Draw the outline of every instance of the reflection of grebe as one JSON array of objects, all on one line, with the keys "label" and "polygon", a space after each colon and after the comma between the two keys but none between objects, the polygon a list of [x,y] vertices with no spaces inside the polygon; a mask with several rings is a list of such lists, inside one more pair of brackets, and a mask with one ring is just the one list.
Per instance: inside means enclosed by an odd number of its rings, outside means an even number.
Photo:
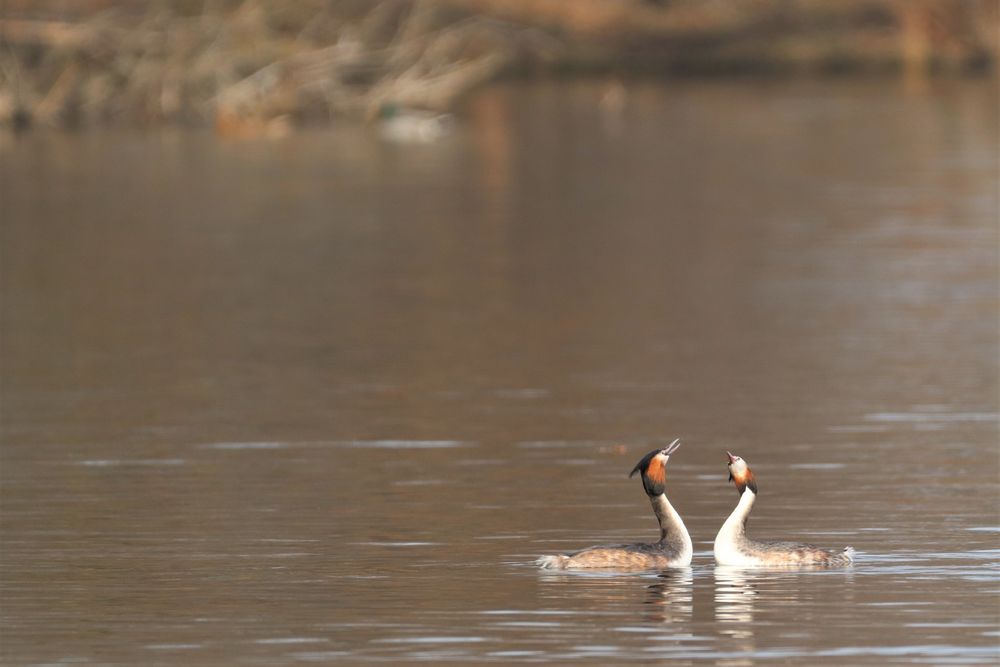
[{"label": "reflection of grebe", "polygon": [[677,439],[667,447],[650,452],[634,467],[629,476],[640,472],[644,487],[660,526],[660,538],[659,542],[621,545],[596,546],[566,555],[550,555],[539,558],[537,564],[546,569],[581,569],[588,568],[649,569],[688,566],[692,557],[692,541],[680,516],[672,506],[665,495],[666,477],[665,466],[671,454],[680,446]]},{"label": "reflection of grebe", "polygon": [[754,648],[752,642],[754,635],[754,606],[757,593],[751,577],[753,571],[745,568],[718,566],[714,569],[715,589],[715,617],[718,622],[725,624],[719,627],[721,632],[739,640],[747,640],[752,643],[741,646],[741,650],[750,651]]},{"label": "reflection of grebe", "polygon": [[822,566],[844,566],[853,563],[854,549],[848,546],[841,552],[826,551],[808,544],[785,542],[756,542],[746,537],[746,524],[757,494],[757,486],[752,472],[744,460],[728,452],[730,480],[734,482],[740,496],[738,504],[717,535],[714,545],[714,552],[717,563],[724,565],[755,566],[817,565]]},{"label": "reflection of grebe", "polygon": [[673,569],[658,573],[655,582],[647,586],[644,613],[644,617],[647,621],[661,623],[677,623],[691,618],[693,611],[693,574],[691,568],[684,567]]}]

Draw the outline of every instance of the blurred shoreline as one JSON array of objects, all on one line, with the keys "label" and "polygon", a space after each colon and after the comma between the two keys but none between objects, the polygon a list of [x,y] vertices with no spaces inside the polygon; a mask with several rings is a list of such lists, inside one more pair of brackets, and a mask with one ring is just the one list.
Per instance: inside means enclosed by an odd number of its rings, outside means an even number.
[{"label": "blurred shoreline", "polygon": [[0,126],[178,125],[211,126],[222,135],[282,133],[297,125],[328,123],[337,118],[376,119],[389,110],[453,111],[470,92],[497,78],[608,74],[625,79],[633,75],[684,76],[901,76],[912,78],[994,75],[997,58],[998,0],[755,0],[737,3],[682,0],[373,0],[278,2],[274,0],[185,0],[157,2],[130,0],[6,0],[0,15]]}]

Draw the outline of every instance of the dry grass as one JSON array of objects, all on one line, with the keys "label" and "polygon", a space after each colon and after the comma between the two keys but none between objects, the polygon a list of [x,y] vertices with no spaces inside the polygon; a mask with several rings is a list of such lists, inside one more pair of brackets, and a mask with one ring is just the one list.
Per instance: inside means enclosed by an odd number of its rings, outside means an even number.
[{"label": "dry grass", "polygon": [[160,3],[141,13],[113,8],[73,22],[8,18],[1,23],[6,48],[0,56],[0,122],[56,125],[117,121],[140,122],[215,123],[220,131],[329,118],[338,115],[370,115],[386,102],[429,109],[448,109],[462,94],[499,73],[531,40],[531,32],[484,16],[458,16],[428,2],[355,3],[335,12],[324,2],[283,3],[249,0],[235,6],[208,2],[197,12],[184,11],[182,3]]},{"label": "dry grass", "polygon": [[634,67],[672,72],[958,71],[990,68],[997,55],[998,0],[744,0],[740,2],[697,0],[329,0],[165,0],[150,3],[137,0],[6,0],[0,22],[0,125],[67,125],[111,122],[213,124],[222,132],[280,131],[295,123],[323,121],[339,116],[370,116],[384,104],[440,110],[451,109],[467,92],[511,67],[613,68],[622,73]]}]

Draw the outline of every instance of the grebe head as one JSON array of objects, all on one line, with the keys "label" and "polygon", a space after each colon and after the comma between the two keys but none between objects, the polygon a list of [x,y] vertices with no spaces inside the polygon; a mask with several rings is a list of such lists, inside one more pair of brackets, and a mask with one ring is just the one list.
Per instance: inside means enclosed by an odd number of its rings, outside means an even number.
[{"label": "grebe head", "polygon": [[729,475],[729,480],[734,482],[740,496],[748,487],[755,495],[757,492],[757,488],[754,476],[751,470],[747,464],[742,458],[727,451]]},{"label": "grebe head", "polygon": [[681,445],[678,438],[666,447],[651,451],[639,461],[629,474],[630,478],[638,472],[640,473],[646,493],[650,496],[658,496],[665,493],[666,479],[665,467],[670,455]]}]

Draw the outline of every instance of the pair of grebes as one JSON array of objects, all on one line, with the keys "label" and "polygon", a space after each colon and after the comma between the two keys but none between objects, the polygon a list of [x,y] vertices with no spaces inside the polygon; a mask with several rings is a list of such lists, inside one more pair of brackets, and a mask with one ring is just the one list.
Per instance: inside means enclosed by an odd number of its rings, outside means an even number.
[{"label": "pair of grebes", "polygon": [[[692,542],[683,520],[666,497],[666,465],[670,456],[680,445],[678,439],[666,447],[650,452],[636,464],[629,476],[639,473],[660,527],[660,540],[654,543],[596,546],[568,554],[543,556],[536,562],[544,569],[652,569],[689,566],[692,559]],[[727,452],[729,475],[739,494],[739,502],[721,528],[714,542],[714,558],[719,565],[753,567],[820,566],[833,567],[851,565],[855,550],[851,546],[839,551],[828,551],[808,544],[789,542],[760,542],[749,538],[746,533],[746,523],[758,492],[756,481],[750,468],[742,458]]]}]

